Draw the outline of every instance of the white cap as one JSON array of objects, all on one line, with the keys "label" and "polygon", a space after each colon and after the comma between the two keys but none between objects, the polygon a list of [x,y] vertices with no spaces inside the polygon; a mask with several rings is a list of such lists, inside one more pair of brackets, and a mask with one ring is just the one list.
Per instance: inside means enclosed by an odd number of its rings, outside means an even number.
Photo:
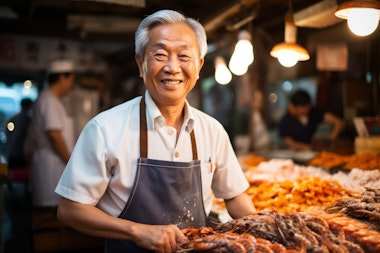
[{"label": "white cap", "polygon": [[74,70],[74,64],[72,61],[68,60],[56,60],[52,62],[51,63],[49,67],[49,73],[62,73],[73,72]]}]

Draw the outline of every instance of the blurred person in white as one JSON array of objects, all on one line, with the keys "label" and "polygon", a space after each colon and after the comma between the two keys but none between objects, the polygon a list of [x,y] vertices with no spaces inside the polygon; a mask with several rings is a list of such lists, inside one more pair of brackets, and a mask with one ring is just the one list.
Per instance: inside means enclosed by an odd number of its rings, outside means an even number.
[{"label": "blurred person in white", "polygon": [[57,207],[59,200],[59,195],[53,192],[67,163],[74,145],[74,135],[72,118],[67,113],[60,99],[70,92],[73,87],[75,75],[73,62],[68,60],[55,60],[50,65],[48,71],[48,86],[41,93],[33,106],[33,117],[29,131],[28,138],[28,148],[31,153],[31,169],[30,182],[32,201],[33,206],[38,207]]},{"label": "blurred person in white", "polygon": [[207,49],[207,41],[205,31],[201,24],[192,18],[187,18],[180,13],[170,10],[161,10],[145,18],[137,29],[135,39],[137,66],[146,88],[145,95],[133,99],[101,113],[87,123],[79,137],[69,162],[56,189],[62,198],[58,207],[58,217],[63,222],[83,233],[106,238],[105,252],[117,253],[122,252],[176,252],[178,245],[186,239],[180,229],[188,227],[204,227],[212,205],[212,192],[218,198],[224,198],[229,215],[235,218],[249,214],[255,210],[252,201],[245,192],[249,186],[236,157],[227,133],[218,121],[193,107],[188,102],[186,97],[197,83]]}]

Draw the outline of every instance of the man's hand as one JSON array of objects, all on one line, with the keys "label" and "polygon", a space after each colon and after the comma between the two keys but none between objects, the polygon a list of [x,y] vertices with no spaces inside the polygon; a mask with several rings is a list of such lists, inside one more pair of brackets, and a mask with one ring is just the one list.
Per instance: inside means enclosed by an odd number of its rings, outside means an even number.
[{"label": "man's hand", "polygon": [[177,248],[177,244],[184,243],[187,239],[177,226],[173,225],[150,225],[140,224],[136,229],[135,234],[135,238],[133,241],[139,246],[153,251],[159,253],[171,253],[175,252]]}]

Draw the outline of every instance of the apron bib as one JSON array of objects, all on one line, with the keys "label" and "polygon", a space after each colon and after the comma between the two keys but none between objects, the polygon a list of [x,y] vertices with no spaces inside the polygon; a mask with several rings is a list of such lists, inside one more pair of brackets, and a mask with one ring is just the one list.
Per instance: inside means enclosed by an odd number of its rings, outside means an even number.
[{"label": "apron bib", "polygon": [[[118,217],[140,223],[154,225],[162,225],[175,224],[181,229],[187,227],[200,227],[206,225],[206,216],[203,203],[200,160],[198,160],[194,131],[190,132],[193,156],[193,161],[187,162],[178,162],[148,159],[147,148],[148,146],[145,105],[145,99],[143,96],[140,103],[140,157],[137,164],[137,170],[135,179],[130,196],[122,212]],[[138,253],[153,252],[141,248],[132,242],[126,240],[106,239],[105,252],[112,253],[124,252]]]}]

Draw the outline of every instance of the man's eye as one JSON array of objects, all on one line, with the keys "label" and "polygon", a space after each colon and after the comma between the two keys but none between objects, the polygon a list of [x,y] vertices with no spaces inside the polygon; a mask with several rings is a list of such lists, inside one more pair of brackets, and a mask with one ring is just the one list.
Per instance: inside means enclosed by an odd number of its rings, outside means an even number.
[{"label": "man's eye", "polygon": [[191,57],[187,55],[180,55],[179,58],[184,61],[187,61],[191,59]]},{"label": "man's eye", "polygon": [[159,60],[163,60],[166,59],[167,56],[164,54],[155,54],[155,58]]}]

